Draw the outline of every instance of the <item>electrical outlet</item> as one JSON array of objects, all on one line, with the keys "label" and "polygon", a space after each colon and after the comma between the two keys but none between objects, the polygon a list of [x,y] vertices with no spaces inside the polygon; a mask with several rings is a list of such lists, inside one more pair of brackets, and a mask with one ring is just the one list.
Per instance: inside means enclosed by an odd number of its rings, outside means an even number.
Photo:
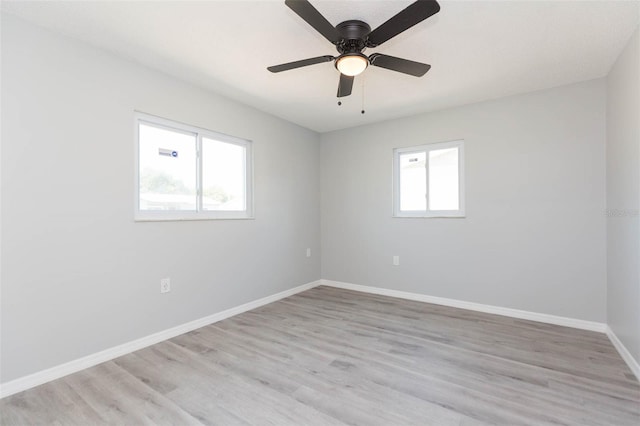
[{"label": "electrical outlet", "polygon": [[311,248],[307,248],[306,251],[306,257],[311,257]]},{"label": "electrical outlet", "polygon": [[171,287],[170,278],[162,278],[160,282],[160,293],[167,293],[171,291]]},{"label": "electrical outlet", "polygon": [[393,256],[393,265],[395,266],[399,266],[400,263],[399,256]]}]

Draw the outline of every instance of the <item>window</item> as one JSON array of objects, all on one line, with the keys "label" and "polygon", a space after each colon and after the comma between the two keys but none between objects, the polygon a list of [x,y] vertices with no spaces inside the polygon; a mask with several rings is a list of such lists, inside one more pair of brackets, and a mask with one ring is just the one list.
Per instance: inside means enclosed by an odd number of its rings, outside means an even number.
[{"label": "window", "polygon": [[136,185],[136,220],[232,219],[252,217],[252,205],[251,142],[237,138],[144,114],[136,113],[137,162]]},{"label": "window", "polygon": [[463,141],[455,141],[404,148],[398,148],[394,150],[394,217],[464,217],[464,148]]}]

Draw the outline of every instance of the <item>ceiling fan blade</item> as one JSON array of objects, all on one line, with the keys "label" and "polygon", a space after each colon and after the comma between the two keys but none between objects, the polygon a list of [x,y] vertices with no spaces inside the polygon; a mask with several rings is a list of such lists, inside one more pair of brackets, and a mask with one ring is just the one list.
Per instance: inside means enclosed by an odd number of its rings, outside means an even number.
[{"label": "ceiling fan blade", "polygon": [[395,57],[382,54],[375,53],[369,56],[369,61],[371,65],[419,77],[423,76],[431,67],[430,65],[405,59]]},{"label": "ceiling fan blade", "polygon": [[373,47],[378,46],[413,26],[440,11],[440,7],[436,0],[418,0],[382,24],[371,32],[368,37],[368,46]]},{"label": "ceiling fan blade", "polygon": [[325,62],[329,62],[335,59],[333,56],[326,55],[328,56],[324,56],[306,59],[278,65],[268,67],[267,69],[273,73],[276,73],[289,70],[307,66]]},{"label": "ceiling fan blade", "polygon": [[353,76],[348,76],[340,73],[340,77],[337,95],[338,98],[345,97],[351,95],[354,78]]},{"label": "ceiling fan blade", "polygon": [[332,25],[327,20],[313,5],[306,0],[285,0],[285,5],[291,9],[299,16],[327,39],[334,44],[340,41],[341,37],[336,28]]}]

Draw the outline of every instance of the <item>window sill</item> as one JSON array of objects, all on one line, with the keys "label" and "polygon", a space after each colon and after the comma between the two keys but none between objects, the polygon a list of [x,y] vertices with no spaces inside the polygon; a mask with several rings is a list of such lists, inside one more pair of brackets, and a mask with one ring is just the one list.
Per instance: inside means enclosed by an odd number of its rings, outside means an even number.
[{"label": "window sill", "polygon": [[430,214],[428,215],[393,215],[392,218],[407,219],[436,219],[440,218],[441,219],[466,219],[466,214]]},{"label": "window sill", "polygon": [[134,218],[134,222],[171,222],[194,221],[206,221],[229,220],[255,220],[255,216],[209,216],[205,215],[193,216],[156,216],[136,215]]}]

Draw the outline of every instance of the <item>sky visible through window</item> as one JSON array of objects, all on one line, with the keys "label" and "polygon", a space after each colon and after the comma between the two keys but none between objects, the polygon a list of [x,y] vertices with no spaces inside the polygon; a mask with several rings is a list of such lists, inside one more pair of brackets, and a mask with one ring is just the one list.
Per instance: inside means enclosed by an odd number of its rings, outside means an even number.
[{"label": "sky visible through window", "polygon": [[414,153],[408,153],[400,155],[400,191],[401,197],[400,202],[400,207],[402,211],[417,211],[426,210],[426,169],[425,165],[426,157],[426,152],[418,152]]},{"label": "sky visible through window", "polygon": [[[172,210],[197,211],[197,175],[196,162],[197,138],[195,134],[166,129],[139,123],[140,175],[140,210]],[[203,199],[202,204],[203,210],[244,210],[246,206],[245,187],[245,147],[204,137],[202,145],[203,157]]]},{"label": "sky visible through window", "polygon": [[427,151],[400,154],[400,211],[423,211],[427,209],[427,195],[429,203],[429,210],[440,211],[459,209],[459,190],[458,147],[428,151],[428,158],[429,163],[427,169]]},{"label": "sky visible through window", "polygon": [[429,206],[430,210],[455,210],[459,209],[459,193],[458,148],[449,148],[429,152]]},{"label": "sky visible through window", "polygon": [[[244,147],[237,145],[218,141],[204,137],[202,142],[203,158],[203,209],[208,210],[212,209],[221,210],[245,210],[245,190],[246,186],[245,179],[246,174],[245,169],[246,160]],[[209,202],[212,199],[214,203]]]}]

